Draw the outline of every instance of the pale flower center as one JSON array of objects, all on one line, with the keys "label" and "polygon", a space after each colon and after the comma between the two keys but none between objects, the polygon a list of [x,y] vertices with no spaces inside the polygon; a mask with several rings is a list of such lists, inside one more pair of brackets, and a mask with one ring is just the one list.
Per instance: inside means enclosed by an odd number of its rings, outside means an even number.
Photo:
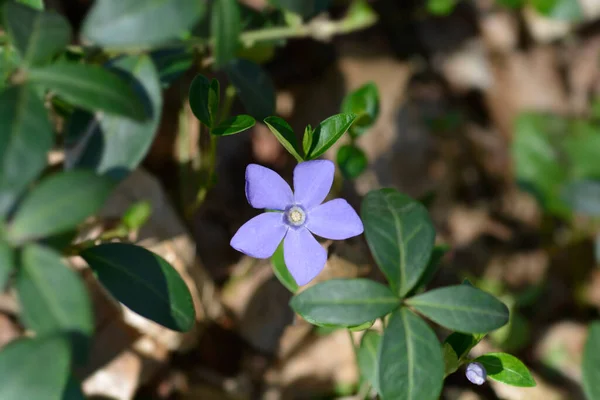
[{"label": "pale flower center", "polygon": [[306,215],[304,210],[299,206],[292,206],[285,212],[286,222],[290,225],[296,227],[303,225],[306,220]]}]

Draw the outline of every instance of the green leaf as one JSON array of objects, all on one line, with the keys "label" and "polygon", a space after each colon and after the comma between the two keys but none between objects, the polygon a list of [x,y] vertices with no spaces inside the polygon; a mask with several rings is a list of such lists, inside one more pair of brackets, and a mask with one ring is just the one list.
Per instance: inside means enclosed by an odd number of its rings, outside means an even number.
[{"label": "green leaf", "polygon": [[83,36],[97,44],[114,49],[141,48],[152,47],[177,38],[192,27],[203,15],[206,7],[204,1],[190,0],[154,0],[141,3],[137,0],[97,0],[84,21],[82,31]]},{"label": "green leaf", "polygon": [[[9,85],[8,78],[13,74],[20,64],[20,57],[17,52],[13,46],[5,46],[0,48],[0,91],[5,89]],[[3,10],[0,6],[0,12]],[[1,14],[0,17],[1,20]]]},{"label": "green leaf", "polygon": [[237,115],[226,120],[222,122],[211,130],[211,134],[218,136],[224,136],[236,134],[242,132],[251,128],[255,125],[255,119],[248,115]]},{"label": "green leaf", "polygon": [[11,208],[19,196],[27,187],[42,171],[47,163],[47,153],[51,149],[54,135],[43,103],[34,90],[27,85],[11,87],[0,93],[0,145],[0,216],[5,215]]},{"label": "green leaf", "polygon": [[238,95],[248,113],[258,120],[263,120],[274,113],[275,107],[275,89],[270,77],[260,66],[250,61],[241,59],[236,59],[227,65],[226,72],[231,82],[235,87]]},{"label": "green leaf", "polygon": [[58,335],[49,337],[21,338],[9,343],[0,353],[0,375],[3,383],[0,387],[0,398],[4,400],[45,399],[60,399],[69,378],[70,370],[70,351],[68,341]]},{"label": "green leaf", "polygon": [[17,2],[28,6],[37,10],[42,10],[44,9],[44,5],[43,0],[16,0]]},{"label": "green leaf", "polygon": [[435,15],[439,15],[444,16],[449,15],[453,11],[457,4],[457,0],[427,0],[427,8],[429,12]]},{"label": "green leaf", "polygon": [[168,87],[190,69],[194,64],[195,57],[194,50],[183,45],[179,47],[155,50],[149,54],[159,74],[160,80],[163,87]]},{"label": "green leaf", "polygon": [[580,213],[596,217],[600,216],[600,181],[594,180],[580,180],[568,184],[563,190],[563,197],[574,211]]},{"label": "green leaf", "polygon": [[455,372],[458,368],[460,366],[458,357],[455,351],[450,344],[444,342],[442,349],[444,361],[444,375],[445,377]]},{"label": "green leaf", "polygon": [[583,11],[579,2],[571,0],[531,0],[533,7],[540,13],[549,18],[558,20],[571,21],[580,21],[583,17]]},{"label": "green leaf", "polygon": [[536,382],[527,368],[518,358],[506,353],[488,353],[473,360],[480,363],[485,367],[488,377],[494,380],[510,385],[520,387],[532,387],[536,386]]},{"label": "green leaf", "polygon": [[406,295],[417,283],[426,270],[434,245],[435,231],[427,210],[419,203],[393,189],[382,189],[369,192],[362,201],[361,214],[364,225],[367,242],[377,264],[387,278],[393,290],[401,296]]},{"label": "green leaf", "polygon": [[451,249],[448,245],[439,245],[434,247],[431,257],[425,270],[418,282],[410,293],[411,295],[421,290],[424,290],[434,277],[439,268],[439,264],[444,255]]},{"label": "green leaf", "polygon": [[152,205],[149,201],[143,200],[133,204],[127,209],[123,215],[122,220],[123,225],[130,230],[135,230],[139,229],[147,222],[150,217],[152,213]]},{"label": "green leaf", "polygon": [[452,348],[456,355],[458,360],[459,360],[468,355],[469,351],[481,341],[485,335],[479,335],[481,334],[474,335],[457,332],[454,332],[445,339],[444,343],[447,344]]},{"label": "green leaf", "polygon": [[19,51],[25,65],[39,64],[47,61],[53,56],[65,48],[71,42],[71,29],[68,21],[62,16],[54,11],[39,11],[25,5],[13,2],[7,2],[4,6],[4,24],[15,46]]},{"label": "green leaf", "polygon": [[295,134],[290,125],[286,121],[279,117],[272,116],[265,119],[264,118],[264,122],[270,130],[284,147],[298,162],[302,162],[304,160],[300,155]]},{"label": "green leaf", "polygon": [[379,351],[379,392],[383,400],[430,400],[437,399],[441,392],[444,374],[444,363],[441,346],[435,334],[424,321],[405,308],[401,308],[392,314],[385,329]]},{"label": "green leaf", "polygon": [[80,170],[60,173],[52,175],[45,179],[31,191],[23,201],[9,227],[9,239],[17,243],[64,232],[78,225],[101,208],[113,189],[114,183],[111,179],[96,175],[92,172]]},{"label": "green leaf", "polygon": [[136,313],[172,330],[181,331],[189,331],[195,325],[195,311],[192,298],[187,286],[177,272],[168,262],[158,255],[142,247],[123,243],[107,243],[85,249],[80,254],[95,272],[101,282],[115,298]]},{"label": "green leaf", "polygon": [[82,391],[81,384],[72,374],[68,381],[61,400],[86,400],[86,398]]},{"label": "green leaf", "polygon": [[58,63],[47,66],[28,70],[28,81],[48,89],[63,97],[70,102],[84,109],[91,111],[101,110],[109,114],[114,114],[132,118],[138,120],[143,120],[149,117],[141,99],[125,81],[115,74],[100,66],[69,63]]},{"label": "green leaf", "polygon": [[21,320],[27,328],[32,330],[38,335],[49,335],[57,333],[67,333],[71,335],[73,340],[73,354],[80,362],[85,362],[90,338],[94,329],[94,322],[91,302],[86,288],[79,275],[64,265],[58,253],[38,245],[32,244],[25,247],[22,254],[21,266],[16,277],[16,288],[21,306]]},{"label": "green leaf", "polygon": [[506,305],[487,292],[465,285],[456,285],[432,290],[406,300],[406,303],[437,323],[449,329],[465,333],[484,333],[500,328],[508,322],[509,312]]},{"label": "green leaf", "polygon": [[355,179],[363,173],[369,163],[364,152],[359,148],[353,145],[343,145],[338,150],[336,160],[339,167],[344,177],[348,179]]},{"label": "green leaf", "polygon": [[312,135],[312,139],[310,149],[306,156],[307,160],[315,159],[321,155],[335,143],[350,127],[356,119],[356,115],[351,113],[345,113],[332,116],[321,122]]},{"label": "green leaf", "polygon": [[[162,91],[156,69],[147,55],[122,57],[111,64],[111,68],[122,76],[132,89],[139,92],[141,98],[148,98],[147,113],[151,118],[143,122],[115,115],[104,115],[99,120],[90,116],[83,128],[87,131],[95,125],[99,128],[94,130],[83,151],[77,158],[73,166],[77,168],[92,169],[100,174],[105,174],[117,180],[123,179],[140,164],[150,148],[156,135],[161,118],[162,110]],[[75,151],[69,152],[75,157]]]},{"label": "green leaf", "polygon": [[278,279],[290,292],[295,293],[298,291],[299,287],[298,285],[290,273],[285,263],[283,249],[283,241],[278,247],[275,252],[271,258],[272,267],[275,275]]},{"label": "green leaf", "polygon": [[189,93],[189,99],[190,107],[195,116],[205,125],[211,129],[218,121],[218,113],[220,101],[220,92],[219,81],[215,79],[209,80],[204,76],[200,74],[195,77],[190,86]]},{"label": "green leaf", "polygon": [[0,238],[0,292],[3,292],[6,288],[8,282],[12,273],[15,269],[15,265],[14,263],[15,259],[13,251],[9,245],[4,239]]},{"label": "green leaf", "polygon": [[600,179],[600,158],[597,156],[600,151],[600,136],[598,133],[598,123],[579,120],[575,120],[571,125],[569,134],[564,137],[564,142],[561,149],[565,154],[567,170],[570,176],[570,180],[589,179]]},{"label": "green leaf", "polygon": [[305,155],[308,154],[312,144],[314,132],[310,124],[305,127],[304,133],[302,139],[302,143],[303,151]]},{"label": "green leaf", "polygon": [[590,324],[588,331],[588,335],[583,352],[582,372],[583,388],[588,400],[591,400],[600,398],[600,321],[595,321]]},{"label": "green leaf", "polygon": [[239,6],[237,0],[215,0],[212,10],[211,27],[211,35],[214,39],[213,54],[216,68],[221,68],[234,59],[240,43],[239,38],[241,31],[241,19]]},{"label": "green leaf", "polygon": [[378,352],[381,341],[381,337],[378,332],[371,330],[367,330],[361,340],[357,353],[357,361],[362,377],[370,383],[377,392],[378,390],[377,368],[378,360]]},{"label": "green leaf", "polygon": [[385,315],[400,305],[400,300],[386,286],[367,279],[333,279],[315,285],[294,296],[290,302],[290,306],[305,319],[314,324],[330,324],[348,327],[362,324]]},{"label": "green leaf", "polygon": [[373,82],[369,82],[347,95],[344,99],[342,104],[341,111],[345,113],[352,113],[357,115],[357,119],[351,127],[349,132],[353,137],[357,137],[361,135],[374,124],[379,114],[379,94],[377,86]]}]

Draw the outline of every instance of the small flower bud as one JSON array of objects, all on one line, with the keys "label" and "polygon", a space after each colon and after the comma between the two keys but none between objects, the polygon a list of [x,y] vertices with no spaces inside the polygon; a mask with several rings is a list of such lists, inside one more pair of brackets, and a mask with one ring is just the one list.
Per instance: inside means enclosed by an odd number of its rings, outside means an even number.
[{"label": "small flower bud", "polygon": [[471,362],[467,367],[466,372],[466,376],[468,380],[474,384],[478,385],[482,385],[486,381],[487,375],[486,371],[484,367],[481,363],[475,362]]}]

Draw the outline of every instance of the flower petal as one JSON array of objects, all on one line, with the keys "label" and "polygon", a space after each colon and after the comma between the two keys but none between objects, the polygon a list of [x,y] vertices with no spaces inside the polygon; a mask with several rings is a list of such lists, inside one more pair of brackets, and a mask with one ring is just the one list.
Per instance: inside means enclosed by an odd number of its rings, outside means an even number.
[{"label": "flower petal", "polygon": [[308,214],[306,227],[313,233],[324,238],[335,240],[341,240],[362,234],[364,229],[361,219],[353,208],[343,199],[334,199],[318,206],[312,209]]},{"label": "flower petal", "polygon": [[239,228],[235,235],[231,240],[230,245],[237,250],[245,254],[255,258],[266,258],[271,257],[285,235],[288,228],[283,222],[282,217],[282,213],[276,212],[266,212],[251,219]]},{"label": "flower petal", "polygon": [[251,206],[255,208],[264,208],[278,210],[283,210],[288,206],[293,203],[293,195],[290,186],[274,171],[265,167],[255,164],[249,164],[246,169],[246,196]]},{"label": "flower petal", "polygon": [[327,259],[327,252],[317,241],[308,230],[304,228],[289,230],[284,240],[284,260],[289,271],[299,286],[306,285],[320,273],[324,267]]},{"label": "flower petal", "polygon": [[313,207],[319,205],[325,199],[331,188],[333,182],[335,167],[332,161],[326,160],[314,160],[300,163],[295,167],[293,179],[294,183],[294,197],[295,203],[301,205],[308,210]]}]

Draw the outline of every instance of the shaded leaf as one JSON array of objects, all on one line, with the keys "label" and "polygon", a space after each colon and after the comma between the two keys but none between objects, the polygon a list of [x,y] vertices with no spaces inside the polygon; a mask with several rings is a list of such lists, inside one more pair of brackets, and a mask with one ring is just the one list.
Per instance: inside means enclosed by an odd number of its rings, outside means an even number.
[{"label": "shaded leaf", "polygon": [[417,283],[426,270],[434,245],[435,231],[427,210],[419,203],[393,189],[382,189],[369,192],[362,201],[361,214],[364,225],[367,242],[377,264],[387,278],[393,290],[401,296],[406,295]]},{"label": "shaded leaf", "polygon": [[444,366],[444,376],[447,376],[453,373],[458,369],[459,365],[459,359],[456,352],[449,343],[443,343],[442,352],[443,350]]},{"label": "shaded leaf", "polygon": [[174,268],[165,260],[157,254],[138,246],[122,243],[107,243],[85,249],[80,254],[96,273],[100,281],[116,299],[136,313],[170,329],[178,331],[188,331],[195,325],[195,310],[191,295],[187,286]]},{"label": "shaded leaf", "polygon": [[206,7],[205,2],[194,0],[154,0],[141,3],[137,0],[97,0],[84,21],[82,31],[83,36],[92,41],[105,47],[117,48],[146,47],[154,46],[176,38],[189,29],[203,16]]},{"label": "shaded leaf", "polygon": [[264,122],[270,130],[284,147],[298,162],[302,162],[304,160],[300,155],[295,134],[290,125],[286,121],[279,117],[272,116],[265,119],[264,118]]},{"label": "shaded leaf", "polygon": [[285,263],[283,249],[283,241],[278,247],[271,258],[271,261],[274,273],[277,278],[290,292],[295,293],[298,291],[299,287],[295,280],[290,273]]},{"label": "shaded leaf", "polygon": [[441,392],[444,374],[444,363],[441,346],[431,328],[421,319],[405,308],[401,308],[392,314],[384,331],[383,338],[379,350],[379,364],[378,368],[379,392],[383,400],[429,400],[437,399]]},{"label": "shaded leaf", "polygon": [[194,52],[183,45],[178,48],[157,49],[149,54],[158,72],[161,83],[164,87],[170,85],[180,77],[193,66],[194,60]]},{"label": "shaded leaf", "polygon": [[480,363],[485,367],[488,377],[497,381],[514,386],[523,387],[532,387],[536,386],[536,383],[526,366],[517,358],[507,353],[488,353],[473,360]]},{"label": "shaded leaf", "polygon": [[9,279],[12,273],[15,269],[15,260],[14,253],[12,249],[9,245],[4,239],[0,238],[0,292],[3,292],[6,288]]},{"label": "shaded leaf", "polygon": [[372,330],[366,331],[361,340],[357,353],[357,360],[361,375],[365,379],[371,384],[376,391],[378,391],[377,367],[378,365],[378,352],[381,341],[381,337],[379,333]]},{"label": "shaded leaf", "polygon": [[9,227],[9,239],[18,243],[27,240],[35,239],[63,232],[78,225],[101,208],[113,189],[114,183],[111,179],[96,175],[91,171],[70,171],[52,175],[45,179],[32,190],[23,201]]},{"label": "shaded leaf", "polygon": [[422,290],[429,284],[434,277],[439,268],[439,264],[441,260],[444,256],[451,248],[447,245],[436,245],[434,248],[427,266],[423,274],[414,288],[410,293],[414,295],[417,291]]},{"label": "shaded leaf", "polygon": [[0,387],[0,398],[4,400],[13,400],[34,399],[47,400],[60,399],[62,395],[70,375],[70,352],[69,345],[66,339],[60,336],[49,336],[51,337],[21,338],[8,344],[0,353],[0,373],[3,383]]},{"label": "shaded leaf", "polygon": [[162,112],[162,92],[157,71],[147,55],[123,57],[113,62],[110,67],[121,75],[131,88],[139,93],[138,97],[148,99],[147,110],[146,114],[152,116],[147,120],[142,122],[115,115],[104,115],[98,120],[90,115],[86,122],[82,127],[86,132],[92,127],[92,134],[81,153],[77,156],[76,151],[79,143],[68,152],[68,156],[76,157],[74,168],[94,169],[98,174],[105,174],[117,180],[123,179],[140,164],[152,145],[157,132]]},{"label": "shaded leaf", "polygon": [[28,80],[32,83],[37,84],[52,91],[81,108],[91,111],[101,110],[107,113],[120,115],[138,120],[143,120],[149,117],[141,99],[125,81],[115,74],[100,66],[69,63],[57,63],[47,66],[28,70]]},{"label": "shaded leaf", "polygon": [[250,61],[241,59],[236,59],[227,65],[226,71],[228,76],[235,88],[248,114],[259,120],[263,120],[274,113],[275,107],[275,89],[270,77],[260,66]]},{"label": "shaded leaf", "polygon": [[248,115],[237,115],[226,120],[222,122],[211,130],[211,134],[218,136],[224,136],[236,134],[242,132],[251,128],[255,125],[255,119]]},{"label": "shaded leaf", "polygon": [[21,319],[25,326],[33,331],[38,335],[49,335],[57,333],[69,333],[73,339],[73,355],[77,357],[79,361],[85,361],[89,344],[89,339],[94,329],[94,323],[91,304],[86,287],[77,273],[68,268],[61,260],[61,256],[53,251],[38,245],[33,244],[25,247],[22,254],[21,263],[16,279],[16,287],[21,307]]},{"label": "shaded leaf", "polygon": [[373,82],[369,82],[350,93],[343,99],[341,110],[345,113],[352,113],[357,115],[357,119],[350,128],[349,133],[355,137],[359,136],[365,132],[370,127],[374,124],[379,114],[379,94],[377,86]]},{"label": "shaded leaf", "polygon": [[356,119],[356,115],[351,113],[338,114],[330,117],[320,123],[313,133],[309,152],[305,156],[307,160],[315,159],[321,155],[333,145],[350,127]]},{"label": "shaded leaf", "polygon": [[291,307],[306,320],[316,325],[325,324],[344,326],[355,326],[371,321],[388,313],[399,306],[400,300],[385,286],[367,279],[333,279],[315,285],[294,296],[289,303]]},{"label": "shaded leaf", "polygon": [[449,345],[452,348],[456,355],[458,360],[459,360],[466,356],[473,347],[479,343],[484,336],[479,334],[476,335],[466,334],[458,332],[454,332],[445,339],[444,343]]},{"label": "shaded leaf", "polygon": [[588,331],[588,334],[583,352],[582,373],[583,389],[588,399],[591,400],[600,398],[600,321],[595,321],[590,324]]},{"label": "shaded leaf", "polygon": [[508,322],[509,316],[509,311],[506,305],[488,293],[473,287],[465,285],[455,285],[432,290],[408,299],[406,303],[437,323],[449,329],[466,333],[484,333],[500,328]]},{"label": "shaded leaf", "polygon": [[15,46],[19,50],[23,61],[26,65],[43,63],[62,50],[71,42],[71,28],[68,21],[62,16],[54,11],[40,11],[23,4],[16,3],[11,1],[4,4],[4,24]]},{"label": "shaded leaf", "polygon": [[218,113],[220,101],[220,92],[219,81],[215,79],[211,80],[200,74],[195,77],[190,86],[189,93],[189,99],[190,107],[195,116],[205,125],[211,129],[218,121]]},{"label": "shaded leaf", "polygon": [[359,148],[353,145],[343,145],[338,150],[336,160],[339,167],[344,177],[348,179],[354,179],[361,175],[367,167],[368,161],[364,152]]},{"label": "shaded leaf", "polygon": [[47,153],[51,148],[53,141],[53,132],[43,103],[34,90],[27,85],[8,88],[0,94],[0,148],[0,216],[5,215],[12,207],[18,197],[26,188],[42,171],[47,163]]},{"label": "shaded leaf", "polygon": [[237,0],[215,0],[212,10],[211,27],[211,35],[214,40],[213,53],[216,68],[221,68],[234,59],[239,45],[239,36],[241,32],[241,19],[239,6]]}]

